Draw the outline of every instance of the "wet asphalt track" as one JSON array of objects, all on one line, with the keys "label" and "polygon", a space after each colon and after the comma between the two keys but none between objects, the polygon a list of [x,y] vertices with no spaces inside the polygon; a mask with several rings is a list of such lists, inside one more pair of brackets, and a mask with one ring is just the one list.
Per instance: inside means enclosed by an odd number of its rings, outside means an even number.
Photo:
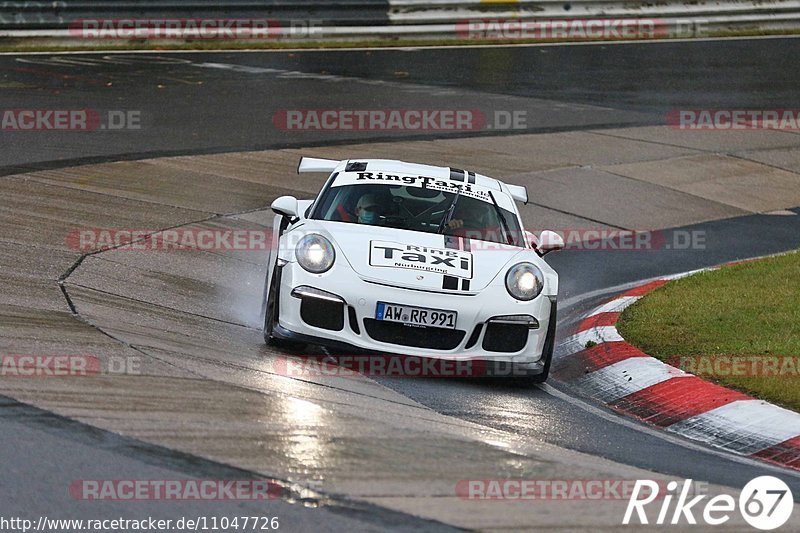
[{"label": "wet asphalt track", "polygon": [[[273,114],[281,109],[362,109],[409,108],[480,109],[492,117],[495,111],[525,111],[527,118],[526,131],[536,132],[664,123],[665,112],[678,107],[800,108],[800,75],[795,62],[800,53],[800,38],[777,39],[712,41],[688,43],[657,42],[604,45],[453,49],[247,53],[149,54],[66,56],[39,55],[22,58],[0,54],[0,107],[89,108],[100,110],[131,110],[141,112],[143,129],[89,136],[62,132],[38,135],[34,144],[28,134],[4,135],[0,167],[20,166],[19,171],[58,160],[105,160],[140,157],[144,154],[199,153],[338,143],[362,139],[440,137],[447,134],[336,132],[285,132],[272,127]],[[468,134],[479,135],[497,131],[479,131]]]},{"label": "wet asphalt track", "polygon": [[[30,56],[23,59],[0,55],[0,108],[47,107],[139,110],[143,114],[143,130],[89,135],[81,133],[3,134],[0,174],[85,161],[140,158],[145,155],[210,152],[348,142],[374,137],[365,133],[281,132],[272,127],[272,114],[281,109],[326,108],[453,107],[453,102],[466,109],[527,111],[529,131],[573,130],[624,125],[663,124],[665,112],[675,107],[800,107],[800,75],[794,65],[800,46],[800,39],[491,49],[277,53],[160,54],[156,60],[131,54],[108,62],[100,56]],[[496,383],[385,379],[380,382],[440,412],[655,471],[739,487],[757,475],[775,471],[755,464],[745,464],[643,431],[634,423],[615,423],[616,416],[601,409],[605,417],[543,389],[522,388]],[[662,250],[626,255],[595,251],[588,269],[582,252],[565,252],[550,257],[562,277],[561,329],[603,296],[604,289],[642,279],[800,247],[800,218],[756,215],[690,227],[707,232],[707,251]],[[34,495],[44,457],[67,472],[97,458],[94,441],[85,439],[85,430],[22,410],[1,420],[4,450],[16,449],[14,479]],[[158,456],[164,450],[141,448],[120,438],[96,467],[107,475],[120,471],[141,472],[143,468],[163,468],[186,475],[200,475],[211,466],[180,458]],[[330,517],[330,528],[344,530],[354,524],[397,525],[397,516],[370,510],[368,519],[354,511]],[[42,512],[66,513],[75,502],[40,502]],[[800,501],[800,477],[785,475]],[[411,138],[413,134],[381,135],[385,138]],[[428,529],[431,523],[408,524]]]}]

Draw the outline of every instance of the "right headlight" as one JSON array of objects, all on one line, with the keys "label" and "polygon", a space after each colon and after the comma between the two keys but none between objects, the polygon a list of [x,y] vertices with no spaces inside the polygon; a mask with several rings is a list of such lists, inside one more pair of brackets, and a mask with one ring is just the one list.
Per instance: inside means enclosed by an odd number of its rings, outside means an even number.
[{"label": "right headlight", "polygon": [[333,246],[329,240],[321,235],[317,234],[308,234],[301,239],[296,247],[295,254],[298,261],[301,267],[309,272],[319,274],[328,271],[333,265],[335,258],[335,251]]},{"label": "right headlight", "polygon": [[534,299],[542,292],[544,285],[544,278],[540,269],[531,263],[524,262],[514,265],[508,272],[505,279],[506,287],[510,295],[518,300],[527,301]]}]

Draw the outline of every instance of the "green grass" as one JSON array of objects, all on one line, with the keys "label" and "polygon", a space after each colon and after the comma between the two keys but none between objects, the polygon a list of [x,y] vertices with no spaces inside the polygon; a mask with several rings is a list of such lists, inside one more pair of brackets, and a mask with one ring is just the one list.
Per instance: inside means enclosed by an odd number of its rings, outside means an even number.
[{"label": "green grass", "polygon": [[[724,268],[671,282],[648,295],[624,311],[617,327],[624,338],[648,354],[673,364],[688,363],[706,363],[714,357],[729,356],[756,357],[756,362],[786,361],[778,357],[792,357],[794,361],[800,360],[800,253],[795,253]],[[786,367],[772,375],[755,375],[747,370],[737,373],[751,375],[719,375],[706,365],[704,369],[712,371],[710,375],[700,371],[692,373],[762,398],[800,411],[800,368]]]}]

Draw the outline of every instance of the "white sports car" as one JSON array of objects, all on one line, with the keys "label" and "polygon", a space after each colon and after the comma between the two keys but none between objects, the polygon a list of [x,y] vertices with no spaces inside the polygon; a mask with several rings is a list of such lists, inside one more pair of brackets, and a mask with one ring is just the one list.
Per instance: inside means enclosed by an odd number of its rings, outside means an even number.
[{"label": "white sports car", "polygon": [[545,253],[563,247],[561,236],[546,230],[538,238],[524,230],[514,199],[527,204],[527,189],[463,170],[390,160],[358,159],[339,161],[303,157],[297,172],[323,172],[331,174],[315,200],[299,200],[290,196],[279,197],[271,206],[276,215],[265,292],[265,339],[269,344],[310,343],[339,349],[382,352],[452,360],[479,360],[545,381],[549,371],[555,336],[558,275],[542,258]]}]

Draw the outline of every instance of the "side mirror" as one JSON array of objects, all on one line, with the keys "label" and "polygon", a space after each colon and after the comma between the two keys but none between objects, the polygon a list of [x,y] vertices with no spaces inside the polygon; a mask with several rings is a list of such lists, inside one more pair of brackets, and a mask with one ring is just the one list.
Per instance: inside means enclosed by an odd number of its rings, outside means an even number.
[{"label": "side mirror", "polygon": [[539,243],[538,239],[534,233],[526,230],[524,232],[526,240],[529,244],[531,248],[536,249],[538,249],[538,245]]},{"label": "side mirror", "polygon": [[562,250],[565,246],[563,238],[558,233],[548,230],[540,232],[538,248],[542,255],[553,251]]},{"label": "side mirror", "polygon": [[285,216],[291,219],[295,219],[299,217],[298,208],[298,200],[292,196],[283,196],[274,200],[270,208],[277,214]]}]

